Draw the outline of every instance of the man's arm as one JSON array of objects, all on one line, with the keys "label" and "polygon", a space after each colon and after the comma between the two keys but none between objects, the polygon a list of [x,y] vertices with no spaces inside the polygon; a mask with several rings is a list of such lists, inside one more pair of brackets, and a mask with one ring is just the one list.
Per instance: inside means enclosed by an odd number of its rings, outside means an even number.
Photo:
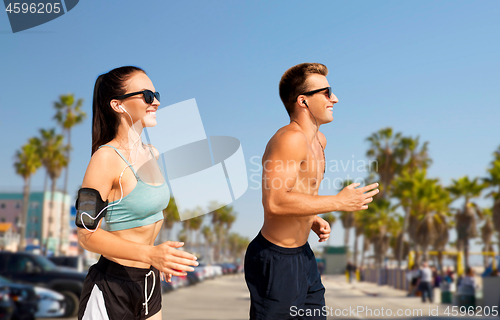
[{"label": "man's arm", "polygon": [[338,194],[329,196],[322,196],[296,192],[291,192],[296,183],[301,183],[298,178],[301,162],[306,159],[309,147],[305,136],[302,132],[289,130],[274,138],[269,147],[269,154],[263,166],[263,207],[268,214],[281,215],[306,216],[335,211],[354,211],[366,209],[373,196],[378,193],[378,189],[365,194],[365,192],[376,188],[379,184],[374,184],[358,189],[354,189],[359,183],[349,185]]}]

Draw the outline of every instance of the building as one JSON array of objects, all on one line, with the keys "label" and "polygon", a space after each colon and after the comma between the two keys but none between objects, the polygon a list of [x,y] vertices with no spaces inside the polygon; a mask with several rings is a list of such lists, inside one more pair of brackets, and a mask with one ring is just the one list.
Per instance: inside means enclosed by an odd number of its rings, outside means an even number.
[{"label": "building", "polygon": [[[32,192],[29,197],[28,212],[28,216],[26,226],[26,244],[32,244],[36,243],[35,238],[41,245],[47,245],[47,250],[56,252],[60,237],[61,231],[61,223],[63,227],[63,253],[67,251],[69,243],[70,215],[70,198],[67,194],[63,196],[63,192],[55,191],[53,197],[51,192]],[[21,219],[23,202],[23,192],[12,193],[0,193],[0,223],[10,223],[14,225],[18,235],[21,227],[20,223]],[[64,210],[63,220],[61,221],[61,210]],[[62,207],[64,201],[64,209]]]},{"label": "building", "polygon": [[17,251],[18,246],[19,242],[19,235],[15,229],[15,225],[12,223],[0,223],[0,250],[13,251]]},{"label": "building", "polygon": [[341,274],[345,273],[346,267],[348,260],[347,258],[348,254],[348,248],[344,246],[337,247],[333,246],[325,246],[324,249],[323,258],[325,262],[325,269],[324,274]]}]

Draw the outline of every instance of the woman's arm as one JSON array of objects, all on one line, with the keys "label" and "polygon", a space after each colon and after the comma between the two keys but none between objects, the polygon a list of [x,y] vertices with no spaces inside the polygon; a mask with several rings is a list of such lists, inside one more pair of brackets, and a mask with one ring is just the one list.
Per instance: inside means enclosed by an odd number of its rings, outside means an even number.
[{"label": "woman's arm", "polygon": [[[115,235],[98,227],[96,231],[92,232],[78,227],[78,240],[81,246],[86,250],[117,258],[138,261],[153,265],[160,271],[178,276],[186,273],[172,270],[192,271],[191,265],[199,265],[196,261],[196,257],[186,252],[175,249],[181,247],[184,243],[168,241],[157,246],[145,245],[126,240]],[[82,187],[97,189],[103,199],[107,199],[115,180],[119,175],[118,170],[124,169],[119,166],[113,166],[113,163],[117,160],[114,149],[103,148],[96,151],[91,159],[83,180]]]}]

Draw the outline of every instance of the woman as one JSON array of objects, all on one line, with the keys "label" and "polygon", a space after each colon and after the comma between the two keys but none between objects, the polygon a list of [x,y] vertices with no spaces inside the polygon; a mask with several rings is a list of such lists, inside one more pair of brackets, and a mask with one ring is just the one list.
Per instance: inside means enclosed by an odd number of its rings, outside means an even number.
[{"label": "woman", "polygon": [[[163,220],[162,210],[168,206],[170,192],[156,161],[160,153],[153,147],[142,143],[140,136],[143,128],[155,126],[160,97],[146,73],[138,67],[120,67],[98,77],[95,84],[93,102],[92,143],[92,156],[84,177],[77,202],[77,219],[79,243],[84,249],[101,254],[99,261],[89,269],[80,298],[78,319],[161,319],[161,280],[170,281],[171,276],[181,276],[198,264],[195,256],[177,249],[184,244],[170,241],[154,246],[154,241],[160,231]],[[105,215],[106,231],[100,227],[101,218]],[[89,209],[89,203],[94,203],[95,207]],[[87,201],[94,195],[95,201]]]}]

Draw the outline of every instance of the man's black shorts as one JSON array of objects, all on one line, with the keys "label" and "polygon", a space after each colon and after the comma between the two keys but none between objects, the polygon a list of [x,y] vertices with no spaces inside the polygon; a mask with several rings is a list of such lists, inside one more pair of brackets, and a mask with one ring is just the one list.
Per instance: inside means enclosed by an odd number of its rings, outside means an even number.
[{"label": "man's black shorts", "polygon": [[324,294],[325,290],[319,273],[314,255],[308,243],[300,247],[292,248],[286,248],[275,245],[263,237],[260,231],[256,238],[250,243],[246,252],[244,268],[246,281],[251,296],[250,319],[277,319],[281,320],[288,319],[326,319],[322,309],[325,304]]},{"label": "man's black shorts", "polygon": [[148,269],[129,267],[118,264],[101,256],[98,262],[90,267],[84,282],[80,302],[78,317],[79,320],[128,319],[126,320],[146,319],[154,315],[161,310],[162,302],[160,277],[157,269],[152,266]]}]

